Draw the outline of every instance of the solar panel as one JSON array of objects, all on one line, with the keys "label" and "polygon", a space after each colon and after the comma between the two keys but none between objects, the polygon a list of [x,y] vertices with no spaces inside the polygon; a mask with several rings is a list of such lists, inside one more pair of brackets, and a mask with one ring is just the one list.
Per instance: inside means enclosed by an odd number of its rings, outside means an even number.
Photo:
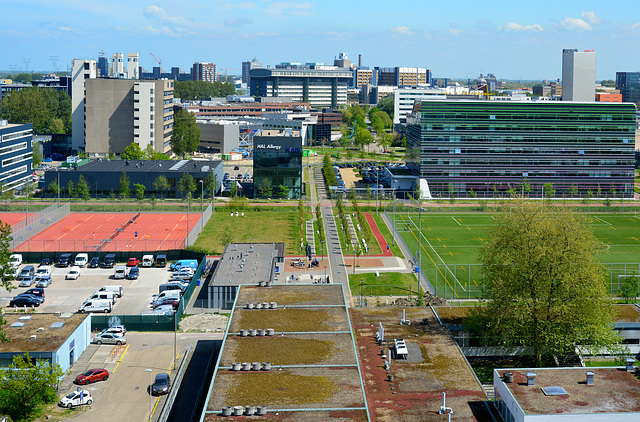
[{"label": "solar panel", "polygon": [[557,386],[548,386],[550,387],[546,387],[542,388],[542,390],[546,396],[561,396],[568,395],[568,394],[564,388]]}]

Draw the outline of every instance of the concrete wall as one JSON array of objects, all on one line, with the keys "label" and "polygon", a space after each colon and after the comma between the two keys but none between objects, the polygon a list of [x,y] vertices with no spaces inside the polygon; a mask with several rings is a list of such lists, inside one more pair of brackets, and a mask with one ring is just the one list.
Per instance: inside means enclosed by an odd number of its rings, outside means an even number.
[{"label": "concrete wall", "polygon": [[228,154],[235,148],[239,147],[239,125],[224,125],[213,123],[200,123],[199,121],[198,126],[202,132],[199,148],[197,148],[203,152],[210,152]]},{"label": "concrete wall", "polygon": [[91,314],[88,314],[84,320],[66,340],[56,352],[53,357],[54,359],[53,363],[58,363],[65,372],[75,363],[91,342]]}]

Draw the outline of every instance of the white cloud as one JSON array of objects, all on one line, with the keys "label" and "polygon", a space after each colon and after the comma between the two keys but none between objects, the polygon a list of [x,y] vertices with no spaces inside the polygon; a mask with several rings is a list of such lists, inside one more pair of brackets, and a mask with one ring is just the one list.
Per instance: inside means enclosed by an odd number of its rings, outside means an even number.
[{"label": "white cloud", "polygon": [[581,19],[567,18],[561,22],[562,27],[568,30],[578,30],[589,31],[593,29],[588,23]]},{"label": "white cloud", "polygon": [[171,15],[161,8],[157,6],[153,5],[144,9],[143,13],[146,17],[159,23],[173,25],[182,25],[186,24],[186,19],[180,16],[175,15]]},{"label": "white cloud", "polygon": [[409,27],[403,26],[398,26],[396,27],[391,29],[391,31],[395,33],[404,35],[408,35],[412,34],[412,32]]},{"label": "white cloud", "polygon": [[239,27],[245,25],[247,25],[253,23],[252,20],[244,18],[230,18],[232,19],[227,19],[224,21],[224,25],[228,27]]},{"label": "white cloud", "polygon": [[70,27],[62,26],[58,28],[60,30],[66,32],[72,31],[72,29]]},{"label": "white cloud", "polygon": [[297,15],[301,16],[305,16],[313,14],[312,10],[313,8],[313,3],[309,2],[299,3],[296,1],[288,1],[284,2],[277,2],[269,3],[265,13],[273,17],[281,17],[283,14],[288,12]]},{"label": "white cloud", "polygon": [[526,31],[541,32],[544,30],[542,26],[538,24],[527,25],[523,25],[511,22],[500,26],[499,29],[503,29],[509,31]]},{"label": "white cloud", "polygon": [[602,18],[597,17],[593,11],[589,11],[591,12],[582,12],[582,18],[583,18],[587,21],[592,24],[598,24],[602,22]]},{"label": "white cloud", "polygon": [[449,34],[454,35],[456,35],[462,32],[462,30],[453,28],[451,29],[449,29]]},{"label": "white cloud", "polygon": [[632,25],[631,24],[631,29],[633,30],[640,29],[640,23],[636,23]]}]

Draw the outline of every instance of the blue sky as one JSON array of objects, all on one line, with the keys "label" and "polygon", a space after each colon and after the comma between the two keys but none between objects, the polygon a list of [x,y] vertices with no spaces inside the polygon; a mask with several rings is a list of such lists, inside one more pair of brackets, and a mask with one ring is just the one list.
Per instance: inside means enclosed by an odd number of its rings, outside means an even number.
[{"label": "blue sky", "polygon": [[56,70],[66,69],[74,58],[96,58],[102,49],[108,56],[116,52],[139,52],[141,64],[148,70],[157,65],[150,53],[161,59],[166,70],[175,65],[187,70],[195,61],[211,61],[232,74],[239,74],[242,61],[256,57],[265,64],[273,65],[282,61],[331,63],[340,52],[346,52],[354,62],[361,53],[364,66],[418,66],[430,68],[436,77],[466,78],[489,72],[501,79],[554,79],[561,76],[561,54],[563,48],[592,49],[597,52],[597,79],[615,79],[615,71],[640,71],[640,2],[627,0],[608,2],[562,0],[529,2],[485,1],[432,2],[428,1],[268,0],[96,1],[76,0],[9,2],[4,0],[0,6],[0,39],[2,46],[0,70],[25,69],[25,58],[30,59],[29,70],[52,70],[51,56],[58,56]]}]

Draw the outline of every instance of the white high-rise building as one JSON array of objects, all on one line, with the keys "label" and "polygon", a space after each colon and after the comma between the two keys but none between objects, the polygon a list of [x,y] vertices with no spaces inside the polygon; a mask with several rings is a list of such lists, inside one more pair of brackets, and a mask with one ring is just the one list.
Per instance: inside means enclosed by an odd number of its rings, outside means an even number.
[{"label": "white high-rise building", "polygon": [[84,149],[85,143],[85,114],[84,112],[85,106],[86,87],[85,80],[97,77],[97,68],[95,60],[79,59],[74,59],[72,63],[72,150],[75,154]]},{"label": "white high-rise building", "polygon": [[595,101],[596,60],[596,54],[594,50],[587,50],[580,52],[576,49],[563,49],[562,72],[562,101],[572,101],[591,102]]},{"label": "white high-rise building", "polygon": [[127,53],[127,79],[139,79],[139,53]]},{"label": "white high-rise building", "polygon": [[124,54],[122,53],[116,53],[112,55],[112,62],[111,75],[109,76],[116,77],[123,77],[120,75],[123,75],[125,71],[124,62]]}]

